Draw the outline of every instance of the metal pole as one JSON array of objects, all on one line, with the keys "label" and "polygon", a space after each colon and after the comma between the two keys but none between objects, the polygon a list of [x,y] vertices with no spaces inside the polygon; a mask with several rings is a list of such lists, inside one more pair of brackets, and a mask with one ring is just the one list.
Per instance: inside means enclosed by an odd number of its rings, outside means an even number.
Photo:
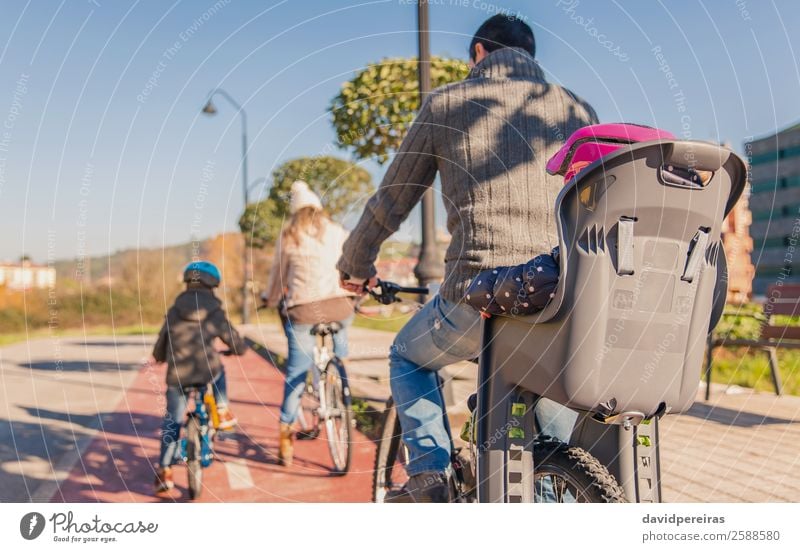
[{"label": "metal pole", "polygon": [[[430,188],[423,193],[421,204],[421,219],[422,226],[420,251],[417,264],[415,268],[415,275],[421,287],[429,284],[441,282],[444,276],[443,264],[439,262],[435,231],[435,206],[433,189]],[[418,0],[418,75],[421,105],[431,90],[430,63],[429,20],[428,0]],[[450,375],[445,367],[442,372],[443,383],[441,390],[445,404],[451,406],[455,403],[453,388]]]},{"label": "metal pole", "polygon": [[[421,286],[441,281],[444,275],[442,266],[439,262],[435,234],[435,211],[433,190],[428,188],[423,195],[421,203],[422,219],[422,226],[421,245],[417,264],[415,268],[415,274]],[[419,53],[418,73],[421,104],[431,89],[428,0],[418,0],[418,47]]]},{"label": "metal pole", "polygon": [[[251,273],[250,260],[246,236],[243,234],[243,274],[241,323],[246,325],[249,321],[249,305],[250,283],[252,278]],[[244,110],[240,108],[240,112],[242,119],[242,178],[244,207],[245,211],[249,203],[249,198],[248,189],[249,185],[248,174],[248,163],[247,154],[248,150],[247,129],[247,123],[246,114]]]},{"label": "metal pole", "polygon": [[[203,111],[208,114],[212,115],[217,112],[211,101],[215,95],[220,95],[226,99],[239,113],[241,120],[242,167],[241,168],[243,190],[244,208],[246,209],[249,202],[248,185],[248,162],[247,155],[248,151],[247,128],[247,118],[245,110],[223,89],[218,88],[211,91],[209,95],[209,99]],[[248,323],[249,319],[249,300],[251,273],[248,250],[246,243],[246,237],[243,235],[243,273],[242,296],[242,309],[241,314],[242,324]]]}]

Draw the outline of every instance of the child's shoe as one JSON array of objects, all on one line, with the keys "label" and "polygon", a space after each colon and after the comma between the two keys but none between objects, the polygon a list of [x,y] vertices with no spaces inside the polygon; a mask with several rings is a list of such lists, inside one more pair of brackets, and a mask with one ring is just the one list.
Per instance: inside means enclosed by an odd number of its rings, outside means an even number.
[{"label": "child's shoe", "polygon": [[154,484],[154,489],[156,494],[164,493],[174,488],[174,484],[172,470],[169,466],[164,468],[159,468],[156,473]]},{"label": "child's shoe", "polygon": [[234,429],[238,421],[229,408],[225,407],[219,407],[218,410],[219,421],[219,425],[218,429],[221,431],[230,431]]}]

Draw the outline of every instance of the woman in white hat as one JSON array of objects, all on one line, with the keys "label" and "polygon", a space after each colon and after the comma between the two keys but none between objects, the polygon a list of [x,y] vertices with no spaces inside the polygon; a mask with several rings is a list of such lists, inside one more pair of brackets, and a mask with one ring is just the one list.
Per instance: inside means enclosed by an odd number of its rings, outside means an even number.
[{"label": "woman in white hat", "polygon": [[347,329],[353,318],[353,297],[339,286],[336,264],[348,233],[340,225],[332,221],[323,210],[319,197],[302,181],[295,181],[291,187],[290,217],[278,240],[266,293],[267,306],[280,306],[289,348],[283,401],[280,414],[280,459],[283,465],[291,465],[293,455],[293,423],[297,414],[307,373],[313,363],[313,350],[316,338],[309,333],[314,324],[338,321],[344,328],[334,336],[334,353],[341,358],[347,357]]}]

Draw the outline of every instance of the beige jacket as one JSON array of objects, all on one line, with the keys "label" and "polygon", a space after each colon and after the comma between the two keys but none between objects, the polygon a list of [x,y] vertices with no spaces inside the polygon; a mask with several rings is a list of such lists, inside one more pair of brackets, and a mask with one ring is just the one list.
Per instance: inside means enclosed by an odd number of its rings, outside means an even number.
[{"label": "beige jacket", "polygon": [[321,239],[307,235],[303,236],[299,245],[284,241],[283,236],[278,240],[267,287],[267,305],[276,306],[285,295],[287,308],[337,297],[343,297],[351,295],[339,286],[339,273],[335,265],[342,251],[342,246],[348,235],[347,231],[336,222],[325,222]]}]

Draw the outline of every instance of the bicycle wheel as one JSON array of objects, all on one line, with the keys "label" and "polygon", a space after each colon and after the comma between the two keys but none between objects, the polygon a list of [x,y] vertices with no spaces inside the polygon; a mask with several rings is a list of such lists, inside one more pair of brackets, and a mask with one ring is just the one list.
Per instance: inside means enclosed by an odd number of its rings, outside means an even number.
[{"label": "bicycle wheel", "polygon": [[534,481],[536,502],[581,503],[613,503],[626,502],[625,493],[616,480],[598,460],[582,448],[571,446],[556,440],[547,440],[534,443]]},{"label": "bicycle wheel", "polygon": [[351,459],[351,422],[352,418],[350,393],[346,378],[344,367],[339,359],[335,358],[328,363],[325,373],[325,404],[324,415],[327,438],[331,455],[334,465],[334,474],[341,475],[347,473]]},{"label": "bicycle wheel", "polygon": [[298,410],[297,419],[299,429],[296,433],[297,440],[312,440],[318,437],[320,430],[320,403],[318,390],[314,384],[314,377],[312,373],[317,368],[312,368],[309,372]]},{"label": "bicycle wheel", "polygon": [[186,461],[188,472],[189,497],[193,500],[200,496],[202,489],[202,474],[203,470],[200,457],[201,453],[201,430],[199,420],[195,417],[190,417],[186,424]]},{"label": "bicycle wheel", "polygon": [[382,431],[376,454],[375,465],[373,476],[373,501],[382,504],[388,491],[400,489],[409,479],[405,469],[407,462],[407,452],[401,438],[402,432],[393,399],[387,401],[384,413]]}]

